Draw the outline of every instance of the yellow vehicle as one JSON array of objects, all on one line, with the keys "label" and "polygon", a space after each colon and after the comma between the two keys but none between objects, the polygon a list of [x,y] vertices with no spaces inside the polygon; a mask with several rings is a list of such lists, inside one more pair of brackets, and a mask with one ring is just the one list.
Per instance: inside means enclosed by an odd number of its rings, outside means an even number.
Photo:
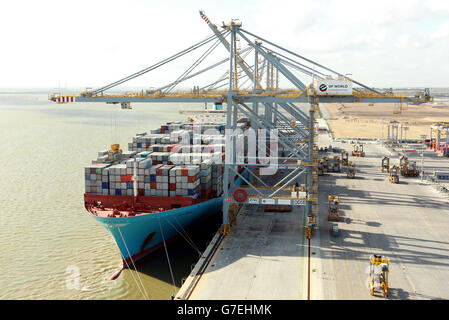
[{"label": "yellow vehicle", "polygon": [[348,164],[348,152],[346,151],[342,151],[342,164],[343,166],[347,166]]},{"label": "yellow vehicle", "polygon": [[405,176],[406,170],[407,172],[408,162],[408,157],[404,155],[402,155],[399,160],[399,169],[401,173],[402,176]]},{"label": "yellow vehicle", "polygon": [[354,150],[352,152],[352,156],[361,157],[365,157],[365,154],[364,149],[362,144],[358,144],[353,146]]},{"label": "yellow vehicle", "polygon": [[407,166],[404,170],[403,175],[407,177],[418,177],[420,172],[417,168],[416,163],[417,162],[409,162]]},{"label": "yellow vehicle", "polygon": [[416,162],[409,162],[407,157],[405,156],[401,156],[400,161],[400,171],[402,176],[407,177],[415,177],[419,176],[419,170],[417,169]]},{"label": "yellow vehicle", "polygon": [[328,217],[328,222],[332,216],[334,219],[335,217],[336,221],[340,221],[340,213],[339,208],[340,210],[340,197],[338,196],[329,196],[328,199],[329,204]]},{"label": "yellow vehicle", "polygon": [[389,174],[389,180],[391,183],[395,183],[398,184],[399,182],[399,167],[395,165],[391,167]]},{"label": "yellow vehicle", "polygon": [[117,153],[121,152],[120,145],[118,144],[115,144],[111,145],[111,147],[110,152],[113,153]]},{"label": "yellow vehicle", "polygon": [[306,229],[305,231],[307,239],[311,239],[314,226],[316,225],[316,221],[312,218],[311,217],[307,217],[307,220],[305,228]]},{"label": "yellow vehicle", "polygon": [[347,178],[350,179],[354,179],[356,174],[356,166],[354,162],[350,162],[348,163],[347,172]]},{"label": "yellow vehicle", "polygon": [[339,156],[335,156],[333,157],[332,166],[332,171],[335,172],[341,172],[341,162]]},{"label": "yellow vehicle", "polygon": [[118,144],[113,144],[112,146],[111,144],[111,148],[108,152],[108,161],[112,161],[117,160],[121,153],[122,153],[122,149],[120,149],[120,145]]},{"label": "yellow vehicle", "polygon": [[381,166],[382,174],[385,171],[389,173],[390,172],[390,168],[389,163],[390,165],[390,161],[389,157],[386,157],[386,156],[382,158],[382,162]]},{"label": "yellow vehicle", "polygon": [[370,271],[369,280],[370,294],[373,295],[376,289],[380,289],[384,294],[387,298],[389,294],[389,257],[383,257],[379,255],[372,255],[370,258]]}]

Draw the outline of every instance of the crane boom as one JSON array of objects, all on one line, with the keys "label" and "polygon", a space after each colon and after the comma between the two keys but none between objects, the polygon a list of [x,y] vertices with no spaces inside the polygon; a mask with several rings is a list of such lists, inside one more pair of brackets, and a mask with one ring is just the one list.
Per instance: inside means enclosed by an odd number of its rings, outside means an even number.
[{"label": "crane boom", "polygon": [[[218,27],[210,21],[210,19],[206,16],[204,12],[200,10],[199,12],[202,19],[206,22],[209,27],[220,40],[223,45],[224,45],[228,52],[230,52],[230,45],[229,43],[218,30]],[[238,53],[236,53],[236,61],[247,75],[250,79],[254,79],[254,74],[246,64],[244,60],[242,59]],[[256,79],[257,87],[259,89],[261,89],[261,85],[259,79]]]}]

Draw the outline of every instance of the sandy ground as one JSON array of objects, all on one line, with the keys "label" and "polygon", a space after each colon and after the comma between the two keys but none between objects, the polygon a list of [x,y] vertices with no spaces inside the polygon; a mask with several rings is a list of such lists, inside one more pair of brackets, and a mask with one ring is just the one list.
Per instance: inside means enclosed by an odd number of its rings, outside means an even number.
[{"label": "sandy ground", "polygon": [[397,120],[405,126],[409,127],[408,131],[403,133],[403,139],[420,139],[420,135],[425,134],[429,136],[430,132],[430,125],[436,122],[445,121],[449,121],[449,103],[445,102],[436,102],[420,105],[411,105],[405,106],[406,110],[402,110],[400,114],[394,114],[393,111],[399,109],[399,104],[377,104],[371,105],[364,103],[342,104],[323,104],[330,116],[328,120],[328,124],[333,134],[334,138],[387,138],[387,123],[392,120]]}]

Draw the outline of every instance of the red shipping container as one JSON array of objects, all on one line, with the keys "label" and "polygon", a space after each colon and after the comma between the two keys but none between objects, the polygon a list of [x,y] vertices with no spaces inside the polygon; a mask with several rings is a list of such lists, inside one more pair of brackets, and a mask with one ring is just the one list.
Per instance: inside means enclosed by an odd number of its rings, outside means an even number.
[{"label": "red shipping container", "polygon": [[188,169],[186,168],[182,168],[181,171],[181,176],[188,176]]},{"label": "red shipping container", "polygon": [[149,148],[151,144],[150,143],[146,143],[146,148]]},{"label": "red shipping container", "polygon": [[188,183],[194,183],[197,179],[198,181],[198,179],[197,175],[193,176],[188,176]]},{"label": "red shipping container", "polygon": [[132,176],[134,175],[123,175],[121,176],[120,177],[120,181],[123,182],[132,182]]},{"label": "red shipping container", "polygon": [[176,191],[176,184],[169,184],[170,191]]},{"label": "red shipping container", "polygon": [[144,196],[144,189],[138,189],[138,196]]},{"label": "red shipping container", "polygon": [[150,188],[152,189],[156,189],[157,183],[155,182],[150,182]]}]

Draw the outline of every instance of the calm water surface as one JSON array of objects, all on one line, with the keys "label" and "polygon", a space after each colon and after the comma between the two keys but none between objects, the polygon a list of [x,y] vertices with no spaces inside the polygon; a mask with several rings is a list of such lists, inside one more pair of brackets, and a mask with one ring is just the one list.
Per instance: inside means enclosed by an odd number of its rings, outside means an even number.
[{"label": "calm water surface", "polygon": [[[153,129],[168,121],[184,120],[184,116],[178,114],[178,106],[167,104],[135,104],[132,110],[122,110],[117,106],[95,103],[54,104],[48,101],[46,94],[0,94],[0,205],[2,209],[0,217],[0,244],[1,248],[0,269],[0,299],[145,299],[143,289],[151,299],[169,299],[180,287],[181,279],[189,274],[191,265],[197,261],[199,255],[182,237],[168,246],[168,252],[174,276],[174,286],[168,266],[165,250],[160,250],[137,265],[137,271],[127,270],[115,281],[108,280],[121,266],[121,256],[111,236],[83,209],[84,169],[99,152],[118,142],[127,151],[127,144],[135,134]],[[211,239],[219,224],[217,216],[189,233],[200,250],[204,250],[206,242]],[[136,284],[142,281],[144,289]],[[74,278],[78,270],[80,277]]]}]

